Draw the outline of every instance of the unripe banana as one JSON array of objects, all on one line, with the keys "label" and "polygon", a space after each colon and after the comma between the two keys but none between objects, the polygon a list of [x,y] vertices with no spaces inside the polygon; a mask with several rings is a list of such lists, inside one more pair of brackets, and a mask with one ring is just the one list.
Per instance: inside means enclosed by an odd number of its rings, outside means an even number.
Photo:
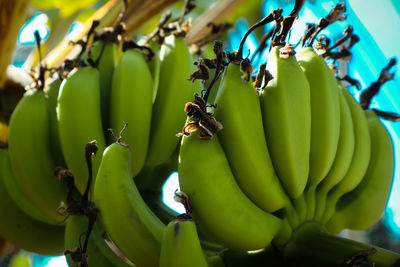
[{"label": "unripe banana", "polygon": [[56,211],[61,202],[65,200],[67,191],[64,183],[58,181],[53,172],[56,166],[53,160],[53,156],[51,152],[50,137],[49,115],[46,103],[46,99],[43,91],[34,89],[26,92],[16,107],[11,118],[9,128],[9,148],[11,163],[15,176],[21,188],[32,202],[42,213],[51,218],[58,221],[62,221],[63,217]]},{"label": "unripe banana", "polygon": [[153,84],[153,103],[155,101],[159,85],[160,71],[160,50],[159,45],[158,43],[154,41],[150,41],[149,45],[152,50],[154,54],[153,58],[147,63],[152,76]]},{"label": "unripe banana", "polygon": [[[321,182],[318,186],[323,186],[323,184],[328,184],[324,187],[331,187],[336,184],[342,179],[349,168],[354,150],[354,132],[352,119],[350,109],[344,96],[338,87],[339,92],[340,114],[340,131],[338,145],[336,154],[335,159],[330,170],[325,178]],[[323,195],[325,199],[318,198],[320,199],[316,200],[316,186],[311,186],[306,189],[307,209],[307,218],[310,219],[314,218],[315,210],[317,205],[324,205],[326,198],[326,193],[321,195]]]},{"label": "unripe banana", "polygon": [[357,104],[345,88],[339,84],[338,89],[340,92],[340,133],[336,157],[328,174],[315,190],[315,209],[314,216],[315,220],[319,221],[323,215],[327,196],[329,190],[343,179],[350,167],[355,147],[355,139],[352,113],[353,113],[352,109],[357,108]]},{"label": "unripe banana", "polygon": [[36,220],[26,213],[23,212],[15,203],[10,196],[5,185],[5,180],[10,178],[6,176],[12,175],[12,171],[9,165],[7,151],[1,148],[0,153],[0,235],[4,238],[19,248],[36,253],[48,255],[57,255],[62,253],[64,246],[64,231],[65,227],[61,225],[51,225]]},{"label": "unripe banana", "polygon": [[267,68],[274,78],[270,81],[260,96],[265,134],[272,161],[278,176],[290,197],[295,198],[299,197],[306,185],[309,171],[310,131],[311,127],[310,92],[309,85],[307,79],[293,55],[286,58],[280,56],[280,47],[274,47],[269,54],[268,59]]},{"label": "unripe banana", "polygon": [[371,159],[367,170],[360,184],[352,191],[342,196],[337,203],[336,211],[333,216],[326,225],[328,231],[334,234],[339,233],[342,229],[347,228],[357,230],[364,230],[374,225],[379,220],[382,215],[386,205],[392,185],[394,174],[394,156],[393,143],[389,133],[380,121],[374,111],[370,110],[365,110],[365,115],[367,119],[371,140]]},{"label": "unripe banana", "polygon": [[168,36],[161,47],[160,52],[160,58],[161,62],[160,69],[159,85],[156,98],[153,106],[150,138],[149,147],[146,165],[155,166],[165,162],[172,154],[178,145],[179,139],[175,135],[181,131],[186,119],[186,115],[183,109],[186,103],[192,100],[194,93],[199,91],[200,84],[197,82],[193,83],[188,80],[193,69],[192,59],[188,47],[182,38],[172,36]]},{"label": "unripe banana", "polygon": [[220,85],[216,99],[217,107],[215,110],[215,118],[225,127],[218,134],[220,142],[225,152],[233,173],[239,185],[247,196],[258,206],[268,212],[273,212],[288,205],[289,199],[276,174],[270,156],[264,135],[264,130],[259,99],[255,88],[248,82],[242,80],[239,66],[232,63],[226,69]]},{"label": "unripe banana", "polygon": [[152,78],[144,57],[139,50],[127,50],[122,56],[115,69],[113,78],[111,96],[111,109],[110,118],[111,126],[114,131],[119,131],[125,122],[129,124],[126,128],[122,137],[122,141],[132,147],[132,161],[131,165],[132,177],[136,176],[142,168],[146,159],[147,151],[149,144],[152,108],[153,86]]},{"label": "unripe banana", "polygon": [[326,202],[324,214],[319,222],[325,224],[335,212],[336,204],[340,197],[356,188],[363,178],[368,167],[371,156],[371,145],[370,132],[368,128],[368,124],[366,118],[362,109],[351,95],[347,91],[342,90],[350,109],[352,117],[354,130],[354,138],[355,142],[354,147],[354,151],[350,166],[345,175],[329,192],[326,198]]},{"label": "unripe banana", "polygon": [[[100,98],[101,114],[103,129],[105,132],[110,126],[110,103],[112,82],[113,78],[113,74],[116,63],[116,58],[117,44],[113,42],[107,42],[105,46],[99,62],[98,68],[100,75]],[[100,40],[93,43],[92,50],[92,57],[95,61],[100,54],[103,46],[105,42]]]},{"label": "unripe banana", "polygon": [[190,219],[180,219],[178,218],[167,225],[164,232],[161,249],[160,262],[159,267],[185,267],[189,266],[198,267],[207,267],[208,265],[204,254],[202,250],[194,221]]},{"label": "unripe banana", "polygon": [[335,158],[339,138],[340,122],[340,116],[339,93],[337,89],[337,84],[333,73],[324,61],[323,58],[316,54],[312,47],[308,47],[301,50],[297,55],[297,59],[305,74],[310,85],[311,109],[311,135],[310,160],[308,182],[308,186],[315,186],[326,176],[330,169]]},{"label": "unripe banana", "polygon": [[179,181],[181,190],[187,194],[191,203],[193,212],[193,218],[204,233],[207,233],[212,240],[228,248],[236,250],[250,250],[263,248],[268,245],[280,229],[282,225],[282,221],[276,217],[264,211],[258,207],[245,195],[236,182],[224,152],[216,135],[210,140],[200,140],[195,133],[191,135],[183,137],[180,152],[178,171],[179,173]]},{"label": "unripe banana", "polygon": [[100,211],[99,216],[106,230],[113,241],[128,259],[132,261],[137,267],[146,266],[158,266],[161,247],[162,236],[166,226],[153,213],[145,203],[135,185],[131,175],[130,165],[131,163],[131,153],[129,147],[121,143],[113,143],[105,149],[96,180],[94,192],[94,198],[96,205]]},{"label": "unripe banana", "polygon": [[57,116],[57,110],[56,112],[58,95],[61,83],[61,79],[56,79],[48,86],[45,92],[47,100],[46,102],[47,104],[49,114],[50,132],[50,140],[54,161],[57,166],[61,166],[66,167],[65,161],[63,155],[59,135]]},{"label": "unripe banana", "polygon": [[48,224],[60,224],[60,221],[55,220],[43,214],[31,201],[26,195],[19,184],[15,177],[14,173],[13,173],[10,161],[9,153],[7,149],[0,149],[2,160],[2,166],[5,170],[4,169],[3,181],[6,188],[9,196],[12,200],[18,207],[20,209],[25,213],[30,215],[34,219],[41,222]]},{"label": "unripe banana", "polygon": [[[98,227],[96,222],[90,234],[88,243],[86,253],[88,257],[88,266],[105,267],[113,266],[118,267],[126,267],[131,266],[114,253],[101,235],[100,231]],[[86,236],[86,232],[88,227],[88,218],[85,216],[72,216],[68,218],[65,230],[65,249],[70,251],[78,248],[82,251],[84,244]],[[76,266],[77,264],[71,259],[71,254],[67,254],[66,257],[69,266]]]},{"label": "unripe banana", "polygon": [[[85,145],[93,140],[97,140],[98,155],[102,155],[105,147],[105,140],[101,121],[100,98],[99,73],[97,69],[90,67],[80,67],[62,82],[59,94],[57,110],[60,139],[65,160],[68,168],[73,174],[75,179],[75,183],[80,192],[83,193],[87,185],[89,175],[85,157]],[[98,156],[93,159],[93,177],[95,177],[102,156]]]}]

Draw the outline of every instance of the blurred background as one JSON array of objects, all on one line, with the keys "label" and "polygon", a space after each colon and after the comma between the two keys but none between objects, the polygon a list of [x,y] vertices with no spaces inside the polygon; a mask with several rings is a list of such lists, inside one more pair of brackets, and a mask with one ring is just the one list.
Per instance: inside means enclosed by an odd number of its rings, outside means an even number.
[{"label": "blurred background", "polygon": [[[355,34],[359,36],[360,40],[351,50],[353,56],[347,65],[346,74],[360,81],[362,90],[367,88],[372,82],[376,81],[382,68],[386,66],[390,58],[395,57],[400,59],[400,51],[396,42],[400,42],[400,1],[396,0],[345,0],[347,20],[334,23],[322,32],[333,40],[339,38],[347,25],[353,26]],[[89,18],[93,13],[107,1],[101,0],[33,0],[29,12],[28,19],[18,35],[18,42],[12,60],[14,67],[28,70],[35,59],[34,53],[35,49],[34,30],[38,30],[43,41],[44,51],[51,51],[62,39],[77,36],[83,30],[83,22]],[[380,222],[367,231],[344,231],[340,235],[400,252],[400,145],[399,141],[400,131],[400,124],[388,121],[382,121],[390,132],[394,142],[396,159],[395,178],[390,197],[385,213]],[[294,5],[294,0],[244,0],[234,2],[237,7],[226,15],[224,20],[233,24],[232,29],[222,36],[226,49],[231,51],[238,48],[241,37],[249,27],[278,7],[284,8],[284,15],[289,15]],[[297,44],[306,28],[306,23],[317,23],[319,18],[327,16],[332,7],[342,1],[308,0],[302,10],[290,34],[290,44]],[[400,113],[400,80],[398,68],[396,66],[395,79],[386,83],[377,97],[373,100],[373,107],[388,111]],[[53,257],[44,257],[19,250],[11,262],[4,262],[1,266],[45,266],[49,267],[60,266],[67,266],[63,256]],[[173,173],[164,185],[164,202],[173,209],[179,212],[183,212],[184,208],[173,200],[174,191],[179,187],[177,173]],[[263,35],[268,31],[271,26],[267,26],[252,33],[247,40],[244,49],[252,57],[258,46]],[[194,20],[205,11],[210,9],[219,1],[196,0],[197,7],[189,14]],[[151,32],[161,15],[157,15],[136,30],[135,37]],[[178,1],[167,8],[174,13],[180,14],[184,1]],[[265,62],[267,53],[263,53],[254,57],[254,69],[257,70],[259,64]],[[353,86],[348,88],[357,99],[360,92]]]}]

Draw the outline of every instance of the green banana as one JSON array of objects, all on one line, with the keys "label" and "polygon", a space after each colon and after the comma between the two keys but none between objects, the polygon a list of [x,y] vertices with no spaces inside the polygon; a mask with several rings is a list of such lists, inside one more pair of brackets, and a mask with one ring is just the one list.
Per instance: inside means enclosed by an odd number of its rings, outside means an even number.
[{"label": "green banana", "polygon": [[9,165],[8,153],[4,149],[0,149],[0,214],[3,214],[0,218],[0,236],[1,236],[19,248],[36,253],[48,255],[57,255],[63,253],[64,243],[64,231],[65,227],[62,225],[52,225],[44,223],[35,219],[20,209],[18,205],[12,199],[5,184],[6,180],[11,178],[6,176],[12,176],[12,171]]},{"label": "green banana", "polygon": [[60,224],[60,221],[55,220],[43,214],[31,201],[24,192],[16,179],[11,166],[9,153],[7,149],[0,149],[0,151],[3,165],[1,166],[4,170],[3,181],[6,188],[9,196],[12,200],[18,207],[20,209],[25,213],[30,215],[34,219],[41,222],[49,224]]},{"label": "green banana", "polygon": [[334,75],[321,56],[317,55],[312,47],[305,47],[297,55],[297,59],[304,72],[307,77],[310,87],[311,109],[311,134],[310,157],[308,182],[308,186],[314,187],[325,178],[329,171],[335,158],[339,138],[340,122],[340,116],[339,93],[337,89],[337,84]]},{"label": "green banana", "polygon": [[[103,130],[105,131],[110,128],[110,102],[112,87],[113,74],[116,63],[116,58],[117,44],[113,42],[106,42],[105,46],[98,65],[98,69],[100,74],[100,98],[101,114]],[[94,42],[92,46],[92,57],[95,61],[100,55],[102,48],[104,45],[104,41],[99,40]],[[108,139],[112,139],[112,135],[111,137]]]},{"label": "green banana", "polygon": [[[90,234],[86,251],[88,258],[88,266],[103,266],[107,267],[111,266],[120,267],[132,266],[126,262],[112,251],[102,236],[96,222]],[[86,237],[86,233],[88,226],[88,218],[85,216],[70,216],[66,224],[65,233],[65,249],[70,251],[78,249],[82,251]],[[67,253],[66,258],[69,266],[76,266],[77,264],[72,259],[70,253]]]},{"label": "green banana", "polygon": [[56,212],[61,202],[65,200],[67,191],[65,184],[63,182],[59,182],[53,172],[56,166],[53,159],[50,142],[50,132],[49,115],[46,103],[45,93],[41,90],[34,89],[26,92],[16,107],[11,118],[9,128],[9,149],[11,164],[16,178],[21,188],[36,207],[45,215],[57,221],[62,221],[64,217]]},{"label": "green banana", "polygon": [[46,102],[47,104],[49,114],[50,132],[50,140],[54,161],[57,166],[61,166],[66,167],[65,161],[63,155],[60,142],[57,118],[57,111],[56,111],[58,95],[60,87],[62,81],[57,78],[47,87],[45,93],[47,100]]},{"label": "green banana", "polygon": [[200,242],[197,232],[195,222],[191,219],[182,219],[178,218],[175,220],[170,222],[165,229],[162,241],[159,267],[184,267],[188,266],[199,267],[207,267],[208,265],[203,251]]},{"label": "green banana", "polygon": [[107,147],[104,152],[96,180],[94,191],[94,201],[100,212],[99,216],[106,230],[113,241],[126,257],[130,260],[137,266],[157,266],[159,261],[162,237],[165,226],[153,212],[149,208],[143,200],[130,174],[131,154],[129,147],[121,143],[114,143]]},{"label": "green banana", "polygon": [[374,225],[381,217],[386,206],[393,180],[394,174],[394,158],[393,143],[389,133],[380,121],[374,111],[370,110],[365,110],[365,115],[367,119],[371,140],[371,159],[367,170],[360,184],[352,191],[342,196],[337,203],[336,211],[331,219],[327,222],[326,227],[328,231],[334,234],[339,233],[342,229],[347,228],[357,230],[364,230]]},{"label": "green banana", "polygon": [[268,57],[267,66],[267,70],[272,74],[273,78],[260,95],[261,107],[265,134],[272,161],[278,176],[290,197],[294,199],[299,197],[306,186],[309,170],[310,135],[311,131],[310,91],[307,79],[293,55],[286,58],[280,56],[280,47],[273,47]]},{"label": "green banana", "polygon": [[[72,71],[71,75],[64,80],[61,85],[58,100],[57,111],[60,139],[65,160],[69,169],[73,174],[75,179],[75,183],[81,194],[85,191],[87,184],[89,175],[85,157],[85,145],[93,140],[97,140],[98,155],[101,155],[105,147],[105,141],[101,119],[100,100],[99,71],[91,67],[81,67]],[[95,177],[102,156],[98,156],[93,159],[93,177]]]},{"label": "green banana", "polygon": [[186,119],[186,115],[183,110],[186,103],[192,100],[194,93],[199,91],[200,87],[199,82],[191,83],[188,79],[193,69],[192,58],[184,39],[170,35],[166,38],[160,49],[160,68],[159,85],[152,112],[151,131],[148,153],[146,161],[146,165],[155,166],[164,162],[171,156],[178,145],[180,139],[175,136],[181,131]]},{"label": "green banana", "polygon": [[139,173],[143,166],[146,159],[147,151],[149,143],[152,109],[153,84],[151,75],[144,57],[139,50],[126,50],[122,56],[115,69],[112,81],[110,121],[112,129],[117,130],[121,129],[124,123],[129,123],[126,128],[122,137],[122,141],[128,144],[132,149],[132,158],[131,169],[133,178]]},{"label": "green banana", "polygon": [[217,107],[214,112],[216,120],[220,122],[224,127],[222,131],[218,132],[218,136],[221,144],[225,152],[234,176],[239,185],[247,196],[258,206],[268,212],[273,212],[286,206],[289,200],[275,172],[268,149],[264,135],[264,130],[259,99],[256,89],[250,83],[242,80],[241,75],[240,66],[232,63],[226,69],[216,96],[216,100]]},{"label": "green banana", "polygon": [[[313,193],[315,194],[315,211],[313,216],[316,221],[320,220],[324,212],[327,194],[329,190],[343,179],[350,167],[355,147],[355,138],[352,113],[356,111],[352,111],[358,104],[354,102],[352,96],[348,93],[346,89],[339,84],[338,89],[340,92],[340,134],[336,156],[331,168],[324,180],[319,184]],[[351,105],[357,105],[354,107]]]},{"label": "green banana", "polygon": [[371,156],[371,142],[370,135],[366,118],[362,109],[351,95],[347,91],[342,89],[342,92],[345,97],[351,112],[354,130],[354,138],[355,142],[354,147],[354,151],[350,166],[345,175],[340,181],[339,183],[329,190],[325,189],[328,193],[326,201],[323,215],[319,221],[325,224],[335,212],[336,204],[340,197],[356,188],[363,178],[368,167]]},{"label": "green banana", "polygon": [[219,142],[218,137],[214,136],[211,140],[201,140],[194,134],[183,137],[180,150],[178,171],[179,175],[180,189],[188,195],[193,211],[193,217],[200,229],[210,237],[210,239],[228,248],[239,250],[251,250],[263,248],[268,245],[280,229],[282,225],[282,221],[278,218],[264,211],[255,205],[242,191],[236,182],[231,170],[223,149]]}]

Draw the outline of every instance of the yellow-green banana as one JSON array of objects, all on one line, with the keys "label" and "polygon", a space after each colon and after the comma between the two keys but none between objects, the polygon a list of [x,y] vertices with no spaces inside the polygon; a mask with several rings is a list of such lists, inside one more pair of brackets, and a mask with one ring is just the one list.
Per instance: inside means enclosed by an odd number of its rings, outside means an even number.
[{"label": "yellow-green banana", "polygon": [[195,222],[191,219],[183,219],[177,218],[176,220],[172,221],[167,225],[163,235],[163,238],[161,247],[160,262],[159,267],[185,267],[189,266],[198,267],[207,267],[208,265],[203,251],[200,242],[197,232]]},{"label": "yellow-green banana", "polygon": [[95,183],[94,198],[96,205],[100,211],[99,216],[106,230],[113,241],[126,257],[139,267],[144,266],[158,266],[162,239],[165,226],[153,212],[149,208],[143,200],[138,191],[131,175],[130,165],[131,163],[131,153],[129,147],[121,143],[114,143],[107,147],[104,153]]},{"label": "yellow-green banana", "polygon": [[267,70],[272,74],[273,78],[260,95],[265,134],[272,161],[278,176],[290,197],[295,198],[299,197],[306,186],[309,170],[310,135],[311,129],[310,88],[307,79],[300,67],[294,56],[284,57],[280,54],[280,47],[273,47],[268,57],[267,66]]},{"label": "yellow-green banana", "polygon": [[353,113],[352,109],[357,108],[357,104],[347,90],[340,85],[338,85],[338,89],[340,92],[340,134],[336,156],[331,168],[324,180],[319,184],[313,193],[315,194],[315,209],[313,216],[315,220],[319,221],[321,218],[324,212],[327,195],[330,189],[340,182],[344,177],[349,169],[351,164],[356,142],[355,138],[352,114]]},{"label": "yellow-green banana", "polygon": [[64,183],[58,181],[53,172],[56,165],[54,162],[50,141],[50,132],[49,115],[46,103],[45,93],[41,90],[34,89],[26,92],[16,107],[11,118],[9,128],[9,148],[11,164],[16,178],[21,188],[36,207],[45,215],[55,220],[62,221],[64,217],[56,212],[61,202],[65,200],[67,191]]},{"label": "yellow-green banana", "polygon": [[60,224],[60,221],[52,219],[41,212],[31,201],[26,195],[19,184],[15,177],[14,173],[13,173],[10,161],[9,152],[7,149],[0,149],[2,164],[1,168],[4,169],[3,174],[3,179],[4,185],[8,192],[9,196],[12,200],[24,213],[29,214],[33,218],[44,223],[51,224]]},{"label": "yellow-green banana", "polygon": [[64,156],[68,168],[73,174],[75,179],[75,183],[81,194],[85,191],[87,184],[89,175],[85,157],[85,145],[93,140],[97,140],[98,156],[93,159],[93,177],[95,177],[105,146],[105,140],[101,121],[100,98],[99,71],[92,67],[81,67],[72,71],[71,75],[64,80],[61,85],[58,100],[57,111],[60,139]]},{"label": "yellow-green banana", "polygon": [[149,145],[149,141],[151,122],[152,107],[153,85],[151,74],[143,54],[137,50],[126,50],[122,56],[115,69],[113,78],[111,96],[111,103],[110,118],[111,126],[115,133],[118,133],[125,123],[129,123],[122,136],[122,141],[128,144],[132,149],[132,161],[131,165],[132,177],[137,175],[142,168],[146,159],[147,151]]},{"label": "yellow-green banana", "polygon": [[8,153],[4,149],[0,149],[0,233],[1,236],[19,248],[33,252],[48,255],[53,255],[62,254],[64,247],[64,231],[65,227],[62,225],[52,225],[44,223],[35,219],[20,209],[10,196],[5,185],[6,176],[12,175],[12,171],[9,166],[8,157]]},{"label": "yellow-green banana", "polygon": [[[337,83],[333,73],[321,56],[317,55],[312,47],[308,47],[302,49],[296,56],[299,63],[307,77],[310,87],[311,109],[311,138],[309,171],[308,182],[308,186],[314,187],[326,176],[330,169],[335,158],[339,138],[340,122],[340,116],[339,93],[337,89]],[[298,134],[294,133],[295,137]]]},{"label": "yellow-green banana", "polygon": [[335,234],[339,233],[342,229],[347,228],[357,230],[364,230],[374,225],[381,217],[385,208],[389,195],[394,175],[394,155],[392,139],[386,129],[380,121],[374,111],[370,110],[365,110],[365,115],[367,119],[371,140],[371,159],[367,170],[360,184],[352,191],[342,196],[339,200],[336,207],[336,211],[331,219],[327,222],[326,226],[329,232]]},{"label": "yellow-green banana", "polygon": [[199,91],[199,82],[191,83],[188,79],[193,69],[192,58],[184,39],[170,35],[166,38],[160,49],[160,68],[159,85],[152,112],[151,130],[148,154],[146,164],[150,166],[156,166],[166,161],[172,154],[176,148],[180,140],[175,135],[181,131],[186,119],[186,115],[184,111],[185,104],[193,99],[194,93]]},{"label": "yellow-green banana", "polygon": [[215,118],[225,127],[218,134],[220,142],[225,152],[233,173],[239,185],[247,196],[257,205],[261,208],[269,212],[273,212],[287,205],[289,199],[278,178],[275,172],[270,156],[264,135],[264,131],[260,104],[257,92],[250,82],[246,82],[242,80],[241,75],[240,66],[232,63],[226,69],[218,91],[216,99],[217,107],[215,110]]},{"label": "yellow-green banana", "polygon": [[[132,266],[126,262],[112,251],[102,236],[96,222],[92,230],[91,230],[86,250],[88,266],[102,266],[107,267],[111,266],[120,267]],[[82,251],[84,245],[89,221],[86,216],[70,216],[66,224],[65,233],[65,249],[70,251],[78,249],[82,252]],[[69,266],[78,266],[78,264],[72,260],[70,253],[67,253],[66,258]]]},{"label": "yellow-green banana", "polygon": [[264,211],[253,203],[243,192],[235,180],[223,149],[219,142],[218,137],[214,136],[211,140],[200,140],[196,134],[183,137],[181,145],[178,170],[179,174],[179,181],[181,190],[187,194],[191,203],[193,212],[193,217],[201,230],[210,237],[210,239],[228,248],[236,250],[250,250],[263,248],[268,245],[280,229],[282,225],[282,221],[278,218]]},{"label": "yellow-green banana", "polygon": [[326,223],[334,213],[338,199],[343,195],[353,190],[361,182],[368,167],[371,156],[371,142],[370,135],[366,118],[362,109],[351,95],[346,91],[342,89],[342,90],[350,109],[353,121],[354,133],[354,150],[350,166],[345,175],[329,192],[326,198],[326,202],[324,210],[324,214],[319,222]]},{"label": "yellow-green banana", "polygon": [[[354,150],[354,132],[350,109],[344,97],[343,93],[339,92],[340,114],[340,131],[337,150],[334,162],[333,161],[332,166],[326,177],[321,181],[321,184],[326,183],[331,184],[336,184],[342,179],[349,168]],[[311,186],[307,188],[305,193],[307,201],[307,219],[310,219],[314,218],[316,204],[322,204],[326,201],[320,199],[316,201],[316,186]]]}]

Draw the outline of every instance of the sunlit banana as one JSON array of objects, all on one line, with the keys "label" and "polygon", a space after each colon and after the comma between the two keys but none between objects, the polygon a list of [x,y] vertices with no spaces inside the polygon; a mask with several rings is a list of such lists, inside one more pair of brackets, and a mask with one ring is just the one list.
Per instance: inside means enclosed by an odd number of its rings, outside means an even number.
[{"label": "sunlit banana", "polygon": [[[322,181],[319,185],[324,188],[323,184],[328,184],[324,187],[332,187],[332,185],[336,184],[342,179],[349,168],[354,150],[354,132],[352,119],[351,112],[343,93],[339,91],[340,115],[340,132],[337,150],[336,154],[335,159],[330,170],[327,175]],[[316,207],[316,205],[322,204],[322,208],[325,202],[325,198],[322,200],[320,199],[316,200],[316,190],[315,186],[311,186],[307,188],[305,193],[307,197],[307,219],[313,219]],[[326,197],[326,194],[322,193],[323,196]],[[342,90],[339,87],[338,90]]]},{"label": "sunlit banana", "polygon": [[50,134],[50,140],[54,161],[57,166],[61,166],[66,167],[64,157],[63,157],[59,135],[57,116],[57,111],[56,109],[59,90],[61,83],[61,79],[55,79],[47,88],[45,92],[47,100],[46,102],[47,104],[49,114]]},{"label": "sunlit banana", "polygon": [[321,222],[325,224],[334,213],[337,201],[343,195],[351,191],[361,182],[368,167],[371,155],[371,142],[370,135],[366,118],[362,109],[351,95],[345,90],[341,89],[345,97],[350,109],[353,121],[354,133],[354,138],[355,142],[353,155],[350,166],[345,175],[331,190],[325,188],[325,192],[329,192],[326,198],[326,202],[324,210],[324,214],[321,218]]},{"label": "sunlit banana", "polygon": [[61,202],[65,200],[67,191],[64,183],[58,181],[53,172],[56,166],[54,162],[50,142],[50,132],[49,115],[46,103],[45,93],[41,90],[34,89],[26,92],[16,107],[11,118],[9,128],[9,148],[11,163],[15,176],[21,188],[36,207],[45,215],[55,220],[62,221],[63,217],[56,211]]},{"label": "sunlit banana", "polygon": [[322,58],[314,51],[312,47],[305,47],[296,56],[296,57],[306,76],[310,85],[311,109],[311,135],[310,160],[308,182],[308,186],[314,187],[326,176],[330,169],[335,158],[339,138],[340,122],[340,116],[339,93],[337,89],[337,84],[333,73]]},{"label": "sunlit banana", "polygon": [[128,123],[128,127],[125,130],[122,136],[122,141],[128,144],[132,149],[132,161],[131,166],[132,176],[136,176],[140,171],[146,159],[147,151],[149,144],[152,108],[153,84],[151,74],[143,54],[137,50],[126,50],[122,56],[115,69],[112,83],[111,100],[110,121],[112,129],[117,133],[123,127],[124,123]]},{"label": "sunlit banana", "polygon": [[170,222],[165,229],[162,242],[159,267],[184,267],[188,266],[199,267],[207,267],[208,265],[203,251],[201,247],[199,238],[197,232],[195,222],[191,219],[182,219],[178,218],[175,220]]},{"label": "sunlit banana", "polygon": [[306,185],[309,171],[309,161],[310,143],[311,125],[310,92],[309,85],[307,79],[293,55],[286,57],[280,54],[280,47],[273,47],[268,57],[267,70],[272,74],[273,78],[260,95],[265,134],[272,161],[278,176],[290,197],[295,198],[299,197]]},{"label": "sunlit banana", "polygon": [[366,229],[374,225],[381,217],[386,206],[394,176],[394,156],[393,143],[389,133],[380,121],[374,111],[366,109],[365,113],[368,123],[371,140],[371,159],[367,170],[360,184],[352,191],[340,198],[336,207],[336,211],[331,219],[327,222],[326,226],[329,232],[336,234],[345,228],[360,230]]},{"label": "sunlit banana", "polygon": [[159,262],[162,238],[165,226],[153,212],[149,208],[143,200],[138,191],[130,173],[131,155],[130,149],[125,144],[119,143],[112,143],[104,152],[96,180],[94,192],[94,198],[96,205],[100,211],[99,216],[106,230],[113,241],[126,257],[130,260],[137,266],[157,266]]},{"label": "sunlit banana", "polygon": [[223,149],[219,142],[218,137],[214,136],[211,140],[200,140],[196,134],[183,137],[180,151],[178,171],[179,175],[180,189],[188,195],[193,211],[193,218],[201,229],[205,233],[213,240],[226,247],[237,250],[246,250],[259,249],[268,245],[280,229],[282,225],[282,221],[276,217],[264,211],[255,205],[243,192],[235,180]]},{"label": "sunlit banana", "polygon": [[81,67],[72,71],[71,75],[64,80],[61,85],[58,100],[57,111],[60,139],[65,160],[68,168],[73,174],[75,179],[75,183],[80,192],[83,193],[86,187],[89,178],[85,157],[85,145],[93,140],[97,140],[98,152],[98,156],[93,159],[93,173],[94,178],[101,160],[101,156],[105,146],[105,140],[101,121],[100,98],[99,71],[92,67]]},{"label": "sunlit banana", "polygon": [[[122,266],[126,267],[131,266],[113,252],[106,242],[97,226],[96,222],[92,230],[91,230],[86,250],[88,266],[104,266],[106,267],[113,266],[117,267]],[[85,216],[70,216],[66,224],[65,233],[65,250],[73,251],[79,249],[81,253],[84,246],[88,224],[88,218]],[[70,267],[75,266],[78,264],[72,260],[70,253],[67,253],[66,258]]]},{"label": "sunlit banana", "polygon": [[315,210],[313,217],[318,221],[320,220],[324,212],[327,194],[329,190],[343,179],[349,169],[351,164],[356,142],[352,114],[357,112],[353,110],[357,108],[358,104],[354,100],[352,96],[347,92],[347,90],[340,85],[338,85],[338,89],[340,92],[340,133],[337,151],[335,159],[329,172],[322,182],[317,187],[314,193],[315,195]]},{"label": "sunlit banana", "polygon": [[0,231],[0,236],[12,243],[17,247],[28,251],[48,255],[55,255],[63,253],[64,243],[64,231],[65,227],[61,225],[52,225],[44,223],[35,219],[20,209],[11,198],[5,185],[6,176],[12,175],[12,171],[9,166],[8,157],[8,152],[3,149],[0,149]]},{"label": "sunlit banana", "polygon": [[238,183],[246,195],[256,204],[263,209],[269,212],[273,212],[287,205],[289,199],[278,178],[275,173],[265,139],[259,99],[256,90],[250,83],[242,80],[241,75],[240,66],[232,63],[226,69],[217,94],[216,101],[215,118],[225,127],[218,134],[220,142],[225,152],[233,173]]},{"label": "sunlit banana", "polygon": [[175,135],[181,131],[186,119],[186,115],[183,110],[186,103],[192,100],[194,93],[199,91],[199,82],[191,83],[188,79],[193,69],[192,59],[184,39],[172,36],[167,37],[160,49],[160,68],[159,85],[156,98],[153,106],[150,138],[148,154],[146,164],[150,166],[155,166],[161,164],[171,156],[179,142],[179,138]]}]

